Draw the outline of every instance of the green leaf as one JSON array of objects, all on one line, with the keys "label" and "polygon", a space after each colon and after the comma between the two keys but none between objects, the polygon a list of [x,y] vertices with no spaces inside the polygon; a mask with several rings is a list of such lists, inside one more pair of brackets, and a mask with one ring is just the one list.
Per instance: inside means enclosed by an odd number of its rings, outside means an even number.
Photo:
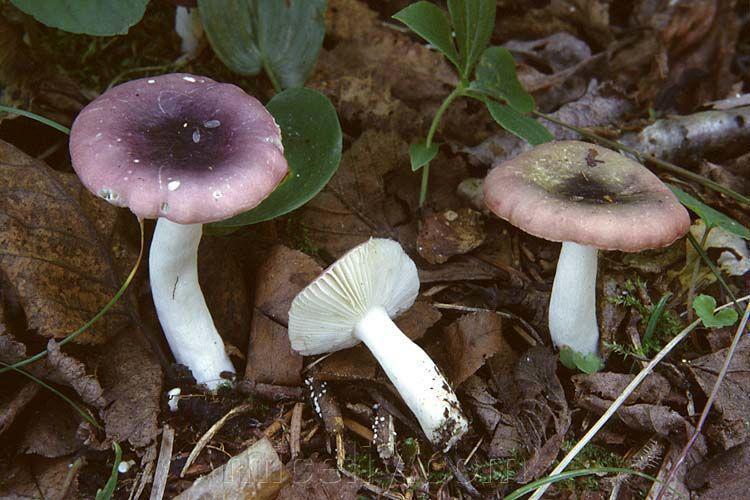
[{"label": "green leaf", "polygon": [[554,136],[541,124],[534,119],[518,112],[509,106],[496,102],[486,98],[484,101],[492,117],[500,126],[534,146],[554,140]]},{"label": "green leaf", "polygon": [[103,489],[98,489],[95,498],[97,500],[109,500],[113,495],[117,485],[118,475],[118,468],[121,461],[122,453],[120,446],[117,442],[113,442],[113,446],[115,453],[115,458],[113,467],[109,478]]},{"label": "green leaf", "polygon": [[668,301],[672,297],[672,292],[668,292],[662,296],[658,303],[653,308],[649,316],[646,330],[643,337],[642,344],[645,346],[649,344],[656,330],[656,326],[658,325],[659,321],[663,315],[665,309]]},{"label": "green leaf", "polygon": [[144,15],[148,0],[10,0],[17,8],[32,16],[38,21],[48,26],[74,33],[101,36],[108,36],[127,33],[128,29],[139,21]]},{"label": "green leaf", "polygon": [[668,184],[669,187],[681,203],[696,214],[703,220],[707,227],[719,227],[730,233],[734,234],[744,239],[750,239],[750,230],[735,220],[705,204],[674,185]]},{"label": "green leaf", "polygon": [[257,75],[263,67],[276,87],[287,88],[302,86],[315,65],[325,32],[324,17],[327,0],[198,0],[199,10],[207,37],[218,57],[233,71],[246,75]]},{"label": "green leaf", "polygon": [[601,359],[595,354],[589,354],[585,355],[566,346],[560,349],[560,362],[569,369],[577,369],[584,373],[590,374],[598,371],[602,369],[604,365]]},{"label": "green leaf", "polygon": [[528,113],[534,110],[535,104],[533,97],[524,89],[517,77],[514,60],[510,52],[505,47],[488,47],[482,55],[476,70],[476,80],[471,82],[470,89],[474,90],[499,100],[504,101],[515,110],[521,113]]},{"label": "green leaf", "polygon": [[412,171],[417,171],[429,163],[437,155],[439,148],[438,144],[433,143],[428,148],[425,142],[418,142],[420,143],[415,143],[410,146],[409,151],[411,165]]},{"label": "green leaf", "polygon": [[495,20],[496,0],[448,0],[448,5],[451,21],[454,28],[460,63],[459,69],[462,77],[468,78],[472,69],[490,40],[494,26]]},{"label": "green leaf", "polygon": [[736,310],[731,308],[724,309],[714,314],[716,306],[716,300],[712,296],[701,294],[694,299],[693,304],[693,308],[706,328],[719,328],[733,325],[738,320],[738,314]]},{"label": "green leaf", "polygon": [[322,94],[312,89],[301,88],[285,90],[269,101],[267,107],[282,130],[282,141],[290,171],[287,177],[272,194],[254,209],[224,221],[212,224],[211,228],[226,228],[243,226],[271,219],[287,213],[301,206],[317,194],[331,178],[339,166],[342,148],[342,132],[335,109],[328,99]]},{"label": "green leaf", "polygon": [[426,1],[417,1],[398,12],[392,17],[405,24],[413,31],[435,47],[441,52],[460,70],[459,56],[453,41],[450,22],[446,12],[430,2]]}]

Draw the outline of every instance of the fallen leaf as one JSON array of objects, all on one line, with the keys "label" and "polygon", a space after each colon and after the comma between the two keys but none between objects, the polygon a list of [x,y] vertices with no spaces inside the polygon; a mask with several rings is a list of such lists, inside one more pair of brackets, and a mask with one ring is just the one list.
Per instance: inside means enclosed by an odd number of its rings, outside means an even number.
[{"label": "fallen leaf", "polygon": [[[633,375],[608,372],[601,372],[587,375],[574,375],[571,379],[575,386],[575,399],[580,400],[590,394],[608,400],[614,401],[622,392],[634,377]],[[646,377],[643,381],[623,404],[628,405],[636,403],[661,404],[668,398],[671,388],[668,380],[660,374],[652,373]]]},{"label": "fallen leaf", "polygon": [[66,483],[71,463],[75,460],[71,457],[49,458],[30,456],[21,459],[13,464],[13,470],[4,473],[3,481],[0,481],[0,498],[11,500],[33,499],[38,500],[54,498],[78,498],[78,474],[73,475],[71,483]]},{"label": "fallen leaf", "polygon": [[481,213],[468,208],[464,208],[456,210],[449,210],[439,213],[429,213],[422,220],[417,240],[417,250],[424,259],[431,264],[441,264],[456,255],[464,254],[476,248],[483,243],[485,237],[484,224]]},{"label": "fallen leaf", "polygon": [[81,417],[65,402],[53,395],[47,393],[45,400],[41,405],[37,403],[37,407],[25,414],[27,419],[22,440],[19,444],[19,449],[22,453],[39,455],[49,458],[57,458],[77,452],[83,446],[83,441],[77,434]]},{"label": "fallen leaf", "polygon": [[372,237],[380,236],[389,237],[392,229],[388,219],[388,207],[393,200],[384,193],[384,176],[394,168],[409,168],[407,143],[395,133],[366,130],[343,154],[341,165],[325,189],[299,211],[296,221],[306,242],[314,247],[323,249],[337,259],[350,249]]},{"label": "fallen leaf", "polygon": [[747,497],[747,478],[750,473],[750,443],[744,443],[719,453],[689,469],[685,478],[685,483],[690,490],[697,490],[700,500],[713,500],[742,499]]},{"label": "fallen leaf", "polygon": [[260,500],[275,498],[284,485],[289,481],[290,477],[273,446],[267,438],[262,438],[241,453],[233,457],[225,464],[215,469],[205,476],[199,478],[187,489],[174,499],[188,500],[199,498],[256,498]]},{"label": "fallen leaf", "polygon": [[[5,142],[0,142],[0,181],[7,193],[0,200],[0,268],[14,287],[27,318],[29,329],[43,336],[59,339],[83,325],[107,303],[119,288],[108,249],[103,246],[92,222],[48,167]],[[75,341],[84,344],[99,344],[121,331],[131,322],[131,314],[126,307],[126,300],[120,300],[107,314]]]},{"label": "fallen leaf", "polygon": [[253,317],[251,331],[251,340],[248,348],[245,378],[257,382],[278,385],[297,386],[303,381],[300,374],[303,367],[303,357],[292,350],[287,330],[284,326],[274,321],[258,310]]},{"label": "fallen leaf", "polygon": [[295,296],[305,287],[321,274],[323,269],[313,258],[300,251],[291,249],[282,245],[277,245],[269,250],[266,258],[256,272],[255,307],[268,317],[283,325],[288,325],[288,311]]},{"label": "fallen leaf", "polygon": [[486,360],[505,348],[510,348],[502,333],[502,319],[493,312],[488,311],[468,314],[464,315],[445,329],[443,337],[444,348],[447,361],[445,368],[449,379],[454,387],[458,387],[484,365]]},{"label": "fallen leaf", "polygon": [[[726,449],[744,442],[750,435],[750,372],[748,368],[750,364],[750,339],[743,337],[740,341],[731,362],[725,379],[720,386],[712,411],[713,418],[708,422],[706,431],[709,436],[720,444],[722,448]],[[688,370],[706,397],[710,395],[729,349],[722,349],[714,353],[692,360],[688,364]]]}]

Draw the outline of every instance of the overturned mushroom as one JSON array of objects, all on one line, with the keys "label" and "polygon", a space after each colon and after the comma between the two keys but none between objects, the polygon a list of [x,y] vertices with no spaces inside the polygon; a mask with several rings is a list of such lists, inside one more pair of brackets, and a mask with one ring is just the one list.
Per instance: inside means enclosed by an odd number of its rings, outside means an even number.
[{"label": "overturned mushroom", "polygon": [[410,307],[418,295],[419,283],[416,266],[397,242],[385,239],[372,239],[351,250],[296,296],[289,311],[289,336],[293,349],[306,356],[336,351],[364,342],[375,357],[407,405],[417,418],[428,439],[439,449],[448,450],[467,430],[468,424],[461,411],[456,395],[436,366],[423,350],[402,333],[391,319]]},{"label": "overturned mushroom", "polygon": [[578,141],[560,141],[543,144],[495,167],[488,175],[484,184],[485,203],[492,212],[528,233],[548,240],[562,242],[549,308],[549,326],[552,339],[556,346],[569,348],[584,355],[597,354],[599,333],[597,324],[595,295],[598,249],[631,252],[667,246],[688,232],[690,224],[689,215],[669,189],[650,171],[638,163],[606,148]]},{"label": "overturned mushroom", "polygon": [[202,224],[225,219],[254,207],[270,194],[287,173],[280,131],[273,118],[261,103],[235,86],[188,74],[170,74],[157,77],[140,79],[114,87],[89,104],[77,117],[71,130],[70,151],[74,169],[86,188],[114,205],[127,207],[140,218],[158,218],[150,252],[150,278],[153,298],[162,327],[176,361],[189,367],[198,382],[214,389],[221,380],[221,372],[234,372],[199,286],[197,271],[197,252],[202,233]]}]

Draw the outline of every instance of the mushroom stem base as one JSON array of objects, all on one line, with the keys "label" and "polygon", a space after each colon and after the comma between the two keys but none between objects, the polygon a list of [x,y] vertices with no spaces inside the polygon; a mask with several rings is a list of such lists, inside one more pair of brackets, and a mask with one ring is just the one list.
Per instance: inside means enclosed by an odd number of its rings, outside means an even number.
[{"label": "mushroom stem base", "polygon": [[354,333],[371,351],[407,405],[415,415],[427,437],[434,445],[446,452],[468,430],[468,423],[461,411],[456,395],[437,367],[424,351],[401,332],[382,307],[374,307],[356,325]]},{"label": "mushroom stem base", "polygon": [[596,313],[596,286],[598,251],[595,247],[586,246],[571,242],[563,242],[557,266],[549,307],[549,325],[552,341],[558,348],[567,347],[585,355],[597,353],[599,334]]},{"label": "mushroom stem base", "polygon": [[176,360],[190,369],[198,384],[204,384],[212,390],[225,381],[220,376],[222,372],[236,372],[225,351],[223,341],[216,329],[199,285],[197,265],[197,254],[202,232],[202,224],[181,225],[160,217],[157,222],[151,246],[149,260],[150,281],[154,303],[163,331]]}]

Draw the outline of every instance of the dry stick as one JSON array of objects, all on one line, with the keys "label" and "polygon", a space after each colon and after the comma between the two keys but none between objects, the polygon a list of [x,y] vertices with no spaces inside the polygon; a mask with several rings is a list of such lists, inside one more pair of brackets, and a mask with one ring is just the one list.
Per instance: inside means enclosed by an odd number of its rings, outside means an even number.
[{"label": "dry stick", "polygon": [[180,478],[184,477],[188,469],[203,449],[213,437],[224,425],[229,419],[241,413],[251,410],[255,405],[247,403],[238,406],[232,409],[220,419],[210,427],[198,441],[189,455],[180,473]]},{"label": "dry stick", "polygon": [[636,149],[612,140],[607,139],[584,129],[568,124],[544,113],[537,111],[533,111],[533,114],[558,125],[576,132],[585,137],[602,143],[609,147],[622,150],[634,155],[642,160],[647,160],[662,169],[691,180],[733,199],[745,205],[750,205],[750,198],[728,188],[701,175],[680,167],[671,163],[641,152]]},{"label": "dry stick", "polygon": [[702,412],[699,420],[688,442],[683,448],[677,459],[674,463],[655,500],[660,500],[668,488],[668,486],[679,468],[686,458],[689,451],[697,439],[703,427],[718,394],[720,386],[726,375],[729,369],[730,364],[747,325],[750,314],[750,303],[748,303],[741,321],[730,346],[723,364],[716,381],[713,387],[708,400]]},{"label": "dry stick", "polygon": [[300,438],[302,423],[302,412],[304,408],[304,403],[297,403],[293,406],[290,428],[290,446],[291,460],[295,460],[301,451]]},{"label": "dry stick", "polygon": [[168,478],[174,441],[174,429],[167,425],[163,426],[161,444],[151,493],[150,500],[160,500],[163,498]]},{"label": "dry stick", "polygon": [[[652,359],[646,367],[642,369],[602,415],[550,473],[549,476],[556,475],[562,473],[570,463],[593,438],[641,383],[652,371],[659,362],[663,359],[700,324],[700,320],[696,320],[681,331]],[[536,500],[540,499],[551,483],[538,487],[529,500]],[[733,306],[735,303],[728,303],[716,308],[714,312]],[[740,302],[750,300],[750,294],[736,300]]]},{"label": "dry stick", "polygon": [[369,442],[372,442],[374,438],[374,433],[368,428],[356,421],[348,418],[343,418],[344,425],[347,429],[361,437],[363,439]]}]

